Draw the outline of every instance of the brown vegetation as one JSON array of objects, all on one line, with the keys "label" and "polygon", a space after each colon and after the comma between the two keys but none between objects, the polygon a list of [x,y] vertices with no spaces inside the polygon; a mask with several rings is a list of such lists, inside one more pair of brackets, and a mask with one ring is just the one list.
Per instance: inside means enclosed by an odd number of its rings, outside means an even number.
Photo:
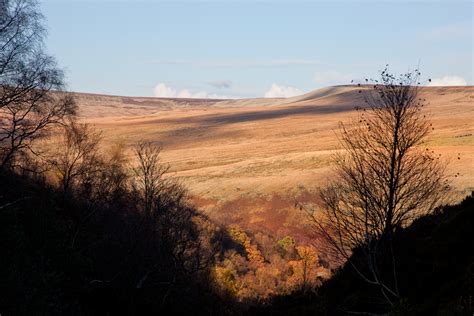
[{"label": "brown vegetation", "polygon": [[[273,286],[255,283],[257,267],[242,253],[226,253],[244,268],[239,270],[227,259],[217,267],[228,269],[221,275],[228,279],[230,292],[242,299],[255,294],[264,297],[270,292],[283,293],[292,288],[289,283],[292,273],[288,262],[299,258],[295,252],[293,258],[273,250],[278,241],[286,236],[293,238],[297,246],[313,247],[317,250],[319,263],[323,268],[333,268],[338,264],[322,250],[323,245],[295,205],[294,200],[310,205],[321,203],[316,190],[329,181],[333,164],[331,157],[341,149],[335,132],[340,121],[352,121],[359,115],[354,106],[365,107],[363,94],[358,93],[359,87],[346,86],[325,89],[290,99],[214,101],[147,98],[125,98],[109,96],[76,94],[80,118],[95,125],[103,131],[105,149],[119,142],[132,149],[140,140],[161,144],[161,161],[170,168],[164,177],[175,176],[188,188],[191,201],[211,219],[219,225],[227,226],[235,224],[248,235],[254,246],[263,254],[266,271],[276,268],[271,278]],[[427,148],[451,162],[446,171],[455,189],[449,198],[464,195],[470,188],[474,175],[468,167],[474,156],[474,137],[456,137],[474,132],[471,122],[474,112],[468,107],[473,87],[454,87],[446,88],[424,87],[419,89],[419,97],[427,100],[427,106],[423,114],[428,115],[436,130],[428,136],[422,150]],[[319,273],[323,277],[329,275],[329,269]],[[100,117],[93,117],[93,111],[100,113]],[[132,150],[127,155],[132,163]],[[245,288],[254,285],[260,290]]]},{"label": "brown vegetation", "polygon": [[[343,152],[337,146],[331,130],[339,119],[353,116],[354,103],[362,101],[352,87],[335,87],[291,99],[223,100],[165,100],[95,96],[93,101],[104,99],[121,104],[127,115],[167,109],[144,117],[76,117],[75,103],[70,94],[62,92],[62,73],[42,50],[43,30],[36,0],[0,1],[0,216],[2,249],[0,311],[23,314],[36,313],[78,314],[157,313],[168,310],[181,313],[194,313],[198,305],[208,314],[239,313],[263,306],[278,296],[294,298],[296,291],[306,297],[319,294],[318,287],[338,263],[322,246],[327,245],[345,260],[367,284],[377,286],[392,310],[402,304],[406,282],[399,287],[398,261],[402,254],[403,230],[418,217],[431,213],[446,194],[447,182],[442,165],[423,141],[431,129],[421,112],[426,91],[411,84],[417,79],[408,74],[400,80],[382,71],[382,85],[358,87],[360,94],[366,94],[366,106],[354,109],[361,112],[359,128],[342,126]],[[455,109],[451,123],[438,138],[428,139],[429,146],[454,147],[459,161],[463,150],[471,160],[473,154],[469,108]],[[309,222],[292,205],[294,200],[311,205],[321,202],[327,212],[321,216],[313,213]],[[321,192],[321,201],[312,193],[332,168],[330,157],[335,154],[337,175],[332,184]],[[209,217],[195,208],[186,189],[177,178],[187,182],[196,201],[201,203]],[[471,87],[452,92],[463,96],[455,102],[468,104]],[[462,169],[453,176],[472,179],[472,170]],[[457,190],[466,190],[465,182],[456,182]],[[83,115],[88,105],[80,104],[79,113]],[[78,95],[79,99],[91,100],[91,96]],[[315,232],[309,229],[312,223],[319,229]]]},{"label": "brown vegetation", "polygon": [[[80,118],[102,130],[106,146],[119,142],[131,148],[140,141],[149,141],[161,144],[163,162],[170,165],[170,173],[180,178],[198,204],[211,218],[230,218],[238,216],[231,208],[238,208],[243,227],[250,230],[258,229],[271,231],[282,237],[288,234],[299,234],[298,239],[302,239],[300,220],[293,221],[294,215],[293,203],[295,196],[299,201],[309,193],[314,195],[318,187],[324,185],[330,176],[331,168],[331,156],[340,148],[335,132],[340,121],[351,121],[358,116],[353,106],[364,106],[363,98],[356,87],[347,86],[318,90],[303,96],[289,99],[269,100],[253,99],[245,100],[197,102],[185,100],[150,98],[133,98],[142,105],[138,107],[119,97],[78,94],[77,101]],[[454,189],[453,196],[461,197],[468,193],[474,181],[474,175],[468,166],[474,163],[474,136],[458,136],[474,134],[472,123],[474,116],[471,97],[474,87],[422,87],[420,91],[420,97],[426,99],[427,105],[424,109],[435,129],[426,140],[426,147],[450,161],[447,171]],[[277,225],[273,219],[275,214],[284,221],[284,225]],[[281,201],[272,206],[271,200]],[[94,116],[94,111],[100,113],[101,117]]]}]

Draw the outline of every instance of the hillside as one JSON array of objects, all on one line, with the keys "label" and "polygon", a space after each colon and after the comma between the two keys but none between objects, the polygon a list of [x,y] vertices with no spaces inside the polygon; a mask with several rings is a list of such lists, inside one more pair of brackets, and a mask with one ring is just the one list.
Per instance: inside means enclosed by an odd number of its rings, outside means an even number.
[{"label": "hillside", "polygon": [[[125,98],[109,96],[77,95],[80,118],[102,129],[104,138],[90,160],[83,161],[86,173],[70,187],[58,188],[52,174],[11,173],[8,169],[0,175],[2,190],[0,201],[3,242],[7,260],[2,263],[6,284],[1,290],[7,294],[0,303],[4,310],[41,311],[71,312],[80,311],[119,312],[126,309],[132,312],[170,310],[189,313],[198,304],[205,304],[207,313],[266,313],[302,314],[316,311],[331,315],[345,310],[386,312],[387,307],[372,304],[373,289],[361,284],[348,266],[336,272],[334,258],[321,247],[320,240],[306,224],[302,213],[294,207],[294,202],[317,202],[317,188],[331,176],[330,156],[339,149],[335,131],[339,122],[354,119],[353,106],[361,104],[355,87],[334,87],[290,99],[258,100],[254,102],[275,102],[275,105],[247,105],[253,100],[190,100]],[[459,206],[449,207],[396,232],[401,295],[404,299],[397,308],[404,314],[412,311],[431,314],[438,311],[470,308],[471,266],[472,197]],[[455,200],[472,186],[472,87],[467,88],[425,89],[422,93],[430,103],[430,115],[435,129],[425,147],[451,158],[449,170],[454,187],[448,198]],[[191,196],[176,183],[157,180],[164,186],[151,207],[138,184],[140,177],[133,176],[134,156],[128,155],[128,164],[118,155],[104,152],[118,142],[131,147],[142,139],[164,144],[163,160],[173,168],[166,176],[175,176],[191,190]],[[105,114],[100,117],[87,116],[95,108]],[[180,305],[182,293],[186,293],[186,304]],[[150,295],[138,295],[143,287]],[[69,148],[64,142],[58,150]],[[90,166],[95,177],[86,172]]]},{"label": "hillside", "polygon": [[[379,295],[378,291],[362,281],[349,264],[344,266],[318,288],[308,291],[298,291],[253,302],[241,302],[216,290],[215,279],[210,275],[212,266],[207,266],[197,271],[182,270],[171,258],[174,250],[182,246],[183,239],[189,232],[193,236],[210,237],[211,248],[195,248],[194,242],[188,245],[191,255],[180,258],[178,262],[183,263],[218,254],[225,246],[225,232],[211,229],[199,230],[183,213],[197,214],[183,205],[176,214],[164,205],[157,221],[152,223],[141,217],[129,192],[112,192],[112,199],[107,195],[96,198],[85,196],[69,199],[62,193],[43,182],[3,172],[0,184],[0,236],[5,260],[1,260],[0,308],[8,314],[132,314],[167,313],[171,314],[236,315],[345,315],[345,311],[378,313],[387,312],[386,307],[375,304],[373,298]],[[474,220],[474,194],[457,205],[444,207],[431,215],[420,218],[408,227],[397,232],[396,238],[400,291],[404,301],[392,309],[395,315],[473,315],[473,250],[472,235]],[[170,240],[171,244],[161,244],[159,239],[152,239],[149,230],[159,228],[163,220],[169,230],[170,223],[183,234]],[[148,276],[151,269],[156,271],[144,282],[143,275]],[[92,204],[95,211],[84,218]],[[101,191],[104,186],[94,188]],[[274,271],[268,267],[269,275]],[[209,264],[217,264],[212,259]]]},{"label": "hillside", "polygon": [[[339,121],[348,122],[355,117],[354,105],[363,105],[357,86],[337,86],[317,90],[298,97],[274,99],[213,100],[148,98],[76,94],[81,119],[94,124],[98,128],[104,131],[104,137],[108,144],[121,143],[132,145],[142,140],[157,142],[163,146],[162,159],[171,166],[172,175],[179,177],[195,197],[193,202],[213,219],[225,224],[236,223],[250,230],[268,232],[279,237],[290,234],[299,239],[306,239],[309,232],[302,230],[300,214],[293,207],[295,199],[306,202],[315,202],[314,192],[330,177],[330,156],[338,149],[337,130]],[[430,118],[435,128],[425,145],[451,162],[448,169],[457,196],[463,196],[473,188],[474,174],[471,167],[474,163],[474,87],[424,87],[421,96],[427,100],[426,113]]]},{"label": "hillside", "polygon": [[[472,299],[474,292],[474,245],[472,241],[472,232],[474,228],[474,192],[458,204],[438,209],[434,214],[420,218],[408,227],[399,231],[396,235],[397,252],[396,256],[398,266],[400,293],[403,298],[402,302],[392,308],[390,315],[471,315],[474,310]],[[255,313],[279,315],[315,315],[384,314],[391,310],[375,299],[380,296],[380,291],[375,287],[364,282],[348,263],[340,269],[314,293],[298,293],[274,298],[268,306],[256,309]],[[355,254],[351,260],[358,260]],[[391,270],[382,272],[389,274]]]}]

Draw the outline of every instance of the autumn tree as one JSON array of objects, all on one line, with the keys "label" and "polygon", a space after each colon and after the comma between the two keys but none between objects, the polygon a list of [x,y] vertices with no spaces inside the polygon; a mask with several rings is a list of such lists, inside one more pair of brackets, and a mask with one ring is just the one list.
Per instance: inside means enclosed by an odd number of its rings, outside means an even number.
[{"label": "autumn tree", "polygon": [[43,26],[43,17],[39,11],[37,0],[0,0],[0,168],[15,167],[19,158],[26,155],[38,154],[32,145],[38,139],[46,135],[51,126],[61,122],[64,117],[73,114],[75,110],[74,102],[71,96],[63,92],[64,84],[63,73],[57,66],[55,60],[44,52],[44,43],[45,30]]},{"label": "autumn tree", "polygon": [[[359,114],[358,121],[350,125],[340,124],[340,137],[343,150],[335,156],[335,176],[333,181],[319,192],[323,203],[322,212],[308,211],[318,232],[323,236],[333,254],[342,260],[347,260],[365,281],[378,287],[385,301],[390,305],[399,300],[397,260],[394,250],[394,232],[399,228],[407,225],[420,216],[430,213],[441,201],[449,187],[444,172],[445,166],[441,160],[423,146],[424,142],[432,127],[422,110],[426,102],[420,95],[419,70],[396,77],[386,70],[382,70],[380,80],[373,80],[373,85],[361,85],[359,91],[365,99],[365,106],[356,107]],[[381,272],[386,270],[391,271],[389,275]],[[350,256],[356,251],[358,256]]]},{"label": "autumn tree", "polygon": [[292,288],[299,288],[305,290],[307,290],[314,286],[317,280],[317,274],[319,266],[319,258],[317,252],[315,248],[311,246],[297,246],[296,249],[298,256],[298,260],[293,260],[288,263],[292,271],[292,274],[288,281],[289,287]]}]

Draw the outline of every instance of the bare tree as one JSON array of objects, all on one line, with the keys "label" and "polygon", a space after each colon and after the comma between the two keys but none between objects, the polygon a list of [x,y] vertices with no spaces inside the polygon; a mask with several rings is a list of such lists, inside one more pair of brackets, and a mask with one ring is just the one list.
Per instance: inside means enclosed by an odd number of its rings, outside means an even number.
[{"label": "bare tree", "polygon": [[[309,212],[316,229],[325,239],[331,251],[341,259],[349,262],[364,280],[379,287],[385,301],[391,304],[399,299],[396,263],[393,235],[397,228],[405,226],[418,217],[433,211],[442,200],[449,188],[444,172],[445,164],[429,150],[422,147],[424,139],[433,128],[422,112],[425,100],[420,97],[419,70],[396,77],[384,69],[381,74],[381,80],[372,80],[374,86],[361,86],[359,93],[364,95],[366,106],[356,107],[359,113],[359,121],[349,126],[341,124],[341,142],[344,150],[335,156],[335,164],[336,178],[319,193],[324,205],[322,214],[313,210]],[[382,273],[382,263],[392,271],[389,277]],[[354,250],[364,259],[358,262],[351,257]]]},{"label": "bare tree", "polygon": [[16,156],[35,153],[32,144],[35,140],[44,136],[47,132],[49,127],[56,123],[60,123],[64,117],[74,113],[75,107],[72,97],[65,93],[52,93],[52,91],[62,91],[64,87],[62,71],[58,68],[53,58],[44,53],[43,43],[45,31],[42,25],[43,17],[39,12],[37,1],[33,0],[0,0],[0,167],[14,166]]},{"label": "bare tree", "polygon": [[155,207],[155,202],[159,197],[159,193],[164,192],[169,185],[168,181],[165,180],[163,176],[169,170],[168,166],[162,164],[159,156],[161,151],[161,147],[153,145],[152,143],[146,142],[140,142],[135,148],[135,154],[139,164],[133,170],[135,177],[134,187],[136,191],[141,193],[143,201],[144,210],[146,214],[150,214]]},{"label": "bare tree", "polygon": [[[169,166],[163,163],[160,158],[161,148],[149,142],[141,142],[134,148],[137,164],[133,169],[134,177],[132,184],[133,190],[139,197],[138,205],[142,216],[136,228],[142,235],[142,241],[149,243],[150,247],[144,254],[142,261],[146,267],[141,273],[137,280],[136,288],[146,287],[150,283],[153,275],[160,280],[159,282],[168,288],[163,298],[163,304],[177,282],[177,276],[181,273],[199,275],[207,270],[214,259],[213,243],[212,238],[208,239],[201,233],[210,227],[205,227],[208,220],[194,209],[188,202],[186,189],[179,184],[175,178],[164,176],[169,170]],[[172,268],[167,270],[154,259],[149,260],[158,257],[163,262],[169,261]]]},{"label": "bare tree", "polygon": [[80,178],[83,182],[88,181],[84,178],[94,177],[100,168],[100,158],[98,153],[101,137],[101,133],[96,131],[86,124],[80,124],[71,122],[63,127],[62,139],[58,143],[58,150],[53,153],[53,157],[49,160],[56,174],[59,178],[63,190],[66,194],[74,182]]}]

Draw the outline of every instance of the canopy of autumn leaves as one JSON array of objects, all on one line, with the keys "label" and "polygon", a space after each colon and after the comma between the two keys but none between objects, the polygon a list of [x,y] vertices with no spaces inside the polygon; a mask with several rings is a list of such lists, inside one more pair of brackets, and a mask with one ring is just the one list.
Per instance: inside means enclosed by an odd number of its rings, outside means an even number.
[{"label": "canopy of autumn leaves", "polygon": [[317,250],[312,245],[297,245],[293,237],[287,236],[279,240],[274,240],[273,244],[267,242],[263,245],[259,244],[259,240],[234,223],[227,228],[228,234],[237,247],[226,251],[223,259],[214,269],[213,277],[222,291],[240,300],[246,300],[256,298],[265,299],[273,295],[289,293],[297,289],[310,290],[320,283],[323,278],[329,278],[330,270],[322,266]]}]

